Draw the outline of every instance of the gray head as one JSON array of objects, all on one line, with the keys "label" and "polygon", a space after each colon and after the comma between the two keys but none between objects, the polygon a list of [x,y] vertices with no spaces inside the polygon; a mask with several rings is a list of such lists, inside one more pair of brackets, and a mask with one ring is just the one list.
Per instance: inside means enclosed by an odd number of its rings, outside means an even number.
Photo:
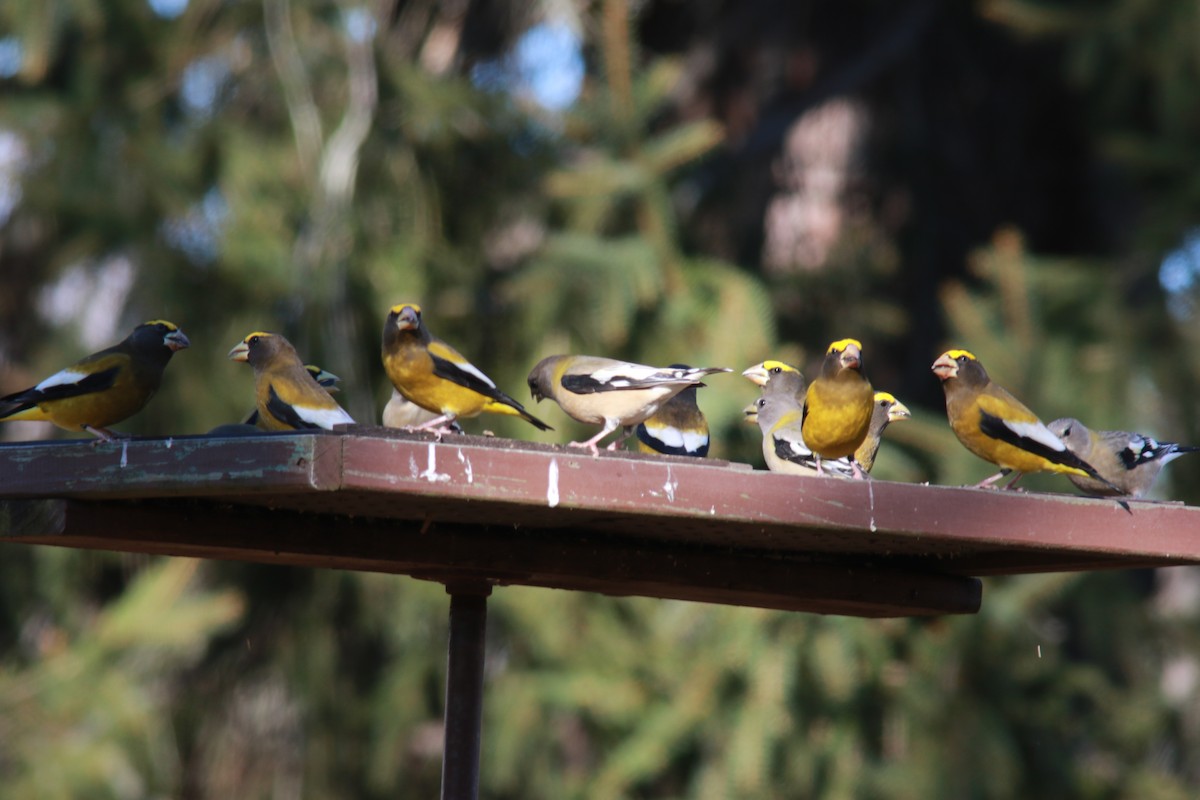
[{"label": "gray head", "polygon": [[772,429],[779,420],[790,411],[799,411],[801,406],[798,396],[802,394],[805,381],[799,372],[784,372],[773,376],[762,390],[762,394],[755,404],[758,425],[764,434]]},{"label": "gray head", "polygon": [[551,388],[554,370],[557,365],[565,356],[561,355],[554,355],[542,359],[530,372],[527,378],[527,383],[534,400],[539,402],[543,399],[553,395]]},{"label": "gray head", "polygon": [[807,387],[804,376],[797,371],[772,372],[762,391],[764,396],[792,396],[798,403],[802,403]]},{"label": "gray head", "polygon": [[1059,418],[1047,424],[1047,428],[1062,440],[1069,450],[1077,455],[1086,456],[1090,450],[1091,436],[1089,429],[1078,420],[1073,418]]}]

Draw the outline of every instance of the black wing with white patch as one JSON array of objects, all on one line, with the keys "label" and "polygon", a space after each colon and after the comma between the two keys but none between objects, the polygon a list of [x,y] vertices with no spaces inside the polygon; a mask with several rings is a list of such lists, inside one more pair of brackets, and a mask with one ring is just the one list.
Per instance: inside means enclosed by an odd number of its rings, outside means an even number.
[{"label": "black wing with white patch", "polygon": [[113,385],[121,368],[119,364],[105,370],[84,375],[78,380],[67,383],[58,383],[41,388],[35,387],[1,398],[0,402],[23,404],[30,408],[40,402],[69,398],[105,390]]},{"label": "black wing with white patch", "polygon": [[[1052,447],[1040,440],[1023,434],[1000,418],[980,409],[980,430],[987,436],[1005,442],[1056,464],[1080,469],[1099,480],[1104,480],[1089,464],[1064,447],[1060,450]],[[1026,426],[1034,423],[1021,423]]]},{"label": "black wing with white patch", "polygon": [[268,388],[268,401],[265,409],[279,421],[285,423],[298,430],[309,429],[320,429],[320,426],[302,418],[293,406],[282,399],[277,393],[272,384]]},{"label": "black wing with white patch", "polygon": [[1142,465],[1156,461],[1161,461],[1165,464],[1184,454],[1197,451],[1200,447],[1180,445],[1176,443],[1165,442],[1161,443],[1150,437],[1138,434],[1131,436],[1125,447],[1121,449],[1117,456],[1126,470],[1133,470]]},{"label": "black wing with white patch", "polygon": [[616,362],[591,371],[569,372],[561,377],[560,384],[564,389],[576,394],[591,394],[612,391],[647,389],[660,386],[699,383],[704,376],[712,372],[724,370],[696,368],[663,369],[626,362]]}]

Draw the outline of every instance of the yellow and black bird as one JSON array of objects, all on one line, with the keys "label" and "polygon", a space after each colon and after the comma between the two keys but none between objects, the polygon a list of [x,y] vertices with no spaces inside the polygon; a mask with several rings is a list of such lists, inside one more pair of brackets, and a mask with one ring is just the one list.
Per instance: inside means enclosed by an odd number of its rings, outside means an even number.
[{"label": "yellow and black bird", "polygon": [[341,391],[339,385],[341,379],[336,375],[316,365],[310,364],[304,366],[305,370],[324,388],[331,394]]},{"label": "yellow and black bird", "polygon": [[460,418],[471,418],[485,412],[521,417],[541,430],[551,430],[550,426],[533,416],[518,402],[497,388],[495,383],[451,346],[431,334],[423,322],[420,307],[413,304],[399,304],[390,309],[385,322],[382,339],[382,357],[384,368],[394,387],[406,399],[437,416],[414,426],[414,430],[430,430],[440,436],[453,430],[451,424]]},{"label": "yellow and black bird", "polygon": [[[327,371],[316,365],[309,364],[304,366],[305,370],[316,380],[318,384],[324,388],[331,394],[339,392],[338,384],[341,379],[336,375]],[[257,426],[259,415],[258,410],[256,407],[245,419],[242,424],[248,425]]]},{"label": "yellow and black bird", "polygon": [[47,378],[35,386],[0,398],[0,406],[7,404],[12,407],[0,410],[0,421],[48,421],[66,430],[89,432],[106,441],[120,435],[107,428],[139,412],[159,389],[165,368],[174,353],[189,346],[189,340],[175,324],[164,320],[154,320],[139,325],[120,343],[91,355]]},{"label": "yellow and black bird", "polygon": [[281,334],[257,331],[248,335],[230,350],[228,356],[231,360],[248,363],[254,369],[257,419],[256,424],[260,429],[269,431],[320,429],[332,430],[338,424],[354,424],[354,420],[334,399],[305,366],[292,345]]},{"label": "yellow and black bird", "polygon": [[670,399],[688,387],[700,384],[706,375],[733,371],[727,368],[659,368],[601,357],[577,355],[556,355],[545,358],[534,367],[526,380],[536,401],[549,398],[556,402],[567,415],[580,422],[603,425],[602,430],[588,441],[569,443],[589,450],[598,456],[598,441],[620,427],[625,430],[606,448],[613,451],[632,431],[633,427],[651,417]]},{"label": "yellow and black bird", "polygon": [[[883,434],[890,423],[910,419],[911,411],[888,392],[876,391],[871,419],[866,438],[855,452],[854,459],[864,471],[871,472],[881,443]],[[796,379],[782,379],[795,388],[798,406],[802,407],[808,387],[797,367],[778,360],[766,360],[743,371],[743,376],[760,387],[764,387],[782,373],[792,373],[800,377]],[[745,408],[744,413],[748,422],[756,423],[758,406],[757,402]],[[852,474],[852,468],[847,459],[844,464],[840,463],[835,471],[839,474]],[[815,460],[810,456],[806,462],[815,470]],[[806,445],[802,449],[811,454]]]},{"label": "yellow and black bird", "polygon": [[874,395],[874,406],[867,436],[854,454],[854,459],[864,471],[871,472],[881,444],[884,432],[890,423],[911,419],[911,412],[907,407],[888,392],[876,391]]},{"label": "yellow and black bird", "polygon": [[763,436],[762,451],[768,470],[790,474],[849,478],[855,474],[849,458],[825,460],[821,472],[817,471],[817,457],[806,444],[802,432],[803,407],[800,398],[804,393],[804,378],[797,369],[785,369],[773,373],[762,389],[761,395],[753,405],[753,416]]},{"label": "yellow and black bird", "polygon": [[[862,344],[854,339],[842,339],[829,344],[818,376],[810,382],[805,397],[802,425],[804,441],[817,457],[817,470],[821,472],[823,460],[851,457],[851,464],[856,465],[853,456],[868,435],[874,404],[874,391],[862,371]],[[855,477],[863,477],[856,467]]]},{"label": "yellow and black bird", "polygon": [[1075,418],[1061,418],[1048,423],[1047,427],[1065,443],[1069,450],[1087,462],[1103,477],[1103,481],[1068,473],[1068,479],[1085,493],[1095,496],[1140,498],[1149,490],[1166,464],[1185,454],[1200,451],[1200,447],[1158,441],[1146,435],[1124,431],[1092,431]]},{"label": "yellow and black bird", "polygon": [[1006,488],[1014,488],[1022,474],[1043,471],[1104,480],[1092,466],[1067,448],[1066,444],[1046,427],[1034,413],[1006,390],[992,382],[983,366],[972,353],[961,349],[952,349],[942,354],[932,365],[932,370],[942,382],[950,426],[962,444],[975,455],[999,466],[1000,472],[980,482],[978,487],[987,487],[1011,473],[1017,473]]},{"label": "yellow and black bird", "polygon": [[[666,402],[652,415],[635,427],[636,447],[637,452],[698,457],[707,457],[710,441],[707,421],[697,402],[697,390],[704,384],[695,384],[687,387]],[[670,369],[691,369],[687,364],[671,364]]]}]

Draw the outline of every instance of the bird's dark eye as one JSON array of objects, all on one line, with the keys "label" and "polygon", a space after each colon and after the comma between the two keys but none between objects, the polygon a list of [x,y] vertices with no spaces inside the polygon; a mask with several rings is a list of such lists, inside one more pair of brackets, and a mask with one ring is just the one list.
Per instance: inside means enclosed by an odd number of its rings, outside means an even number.
[{"label": "bird's dark eye", "polygon": [[256,344],[259,342],[260,338],[259,336],[252,336],[249,340],[248,344],[252,345]]},{"label": "bird's dark eye", "polygon": [[766,406],[767,402],[766,398],[759,398],[756,402],[756,407],[760,410]]},{"label": "bird's dark eye", "polygon": [[774,367],[769,370],[769,373],[773,375],[779,375],[782,371],[782,367]]},{"label": "bird's dark eye", "polygon": [[881,401],[880,400],[879,405],[881,408],[885,408],[887,405],[887,401]]}]

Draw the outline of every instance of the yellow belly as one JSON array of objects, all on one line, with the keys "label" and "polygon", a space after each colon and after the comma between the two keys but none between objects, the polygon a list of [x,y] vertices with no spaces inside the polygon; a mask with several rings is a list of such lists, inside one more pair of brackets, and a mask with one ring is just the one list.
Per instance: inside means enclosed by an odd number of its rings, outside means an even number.
[{"label": "yellow belly", "polygon": [[951,426],[964,446],[974,454],[1003,468],[1024,473],[1041,472],[1045,471],[1086,476],[1086,472],[1075,468],[1057,464],[1006,442],[986,436],[968,421]]},{"label": "yellow belly", "polygon": [[38,405],[45,419],[62,428],[73,431],[82,431],[84,425],[104,428],[124,420],[141,410],[154,393],[145,393],[119,380],[113,387],[103,392],[43,402]]},{"label": "yellow belly", "polygon": [[493,409],[487,407],[495,405],[489,398],[475,391],[433,374],[432,362],[427,356],[423,359],[403,359],[392,357],[385,360],[385,369],[395,388],[409,401],[429,411],[439,414],[453,414],[457,417],[468,418],[476,416],[484,410],[500,410],[503,406]]},{"label": "yellow belly", "polygon": [[852,455],[862,443],[867,434],[872,408],[868,404],[864,410],[850,406],[842,406],[824,410],[818,414],[810,413],[803,426],[802,433],[805,442],[812,450],[823,458],[832,459]]}]

